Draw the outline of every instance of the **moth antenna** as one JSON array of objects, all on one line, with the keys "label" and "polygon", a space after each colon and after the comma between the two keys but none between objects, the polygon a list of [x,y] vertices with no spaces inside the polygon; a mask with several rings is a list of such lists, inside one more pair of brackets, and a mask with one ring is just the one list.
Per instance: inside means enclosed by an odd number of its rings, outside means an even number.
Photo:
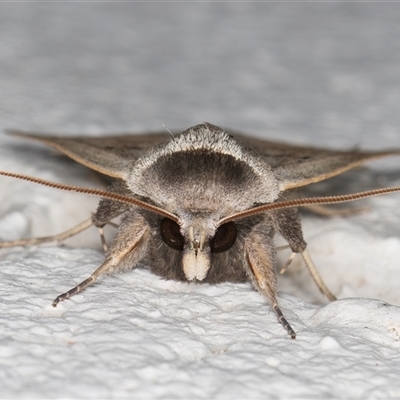
[{"label": "moth antenna", "polygon": [[383,188],[349,194],[344,195],[332,196],[315,197],[282,201],[263,205],[231,215],[220,220],[217,227],[231,221],[241,219],[263,213],[265,212],[288,208],[313,205],[318,204],[333,204],[353,201],[369,197],[396,192],[400,192],[400,187],[393,187],[389,188]]},{"label": "moth antenna", "polygon": [[76,186],[63,184],[42,179],[26,175],[4,171],[0,171],[0,175],[19,179],[57,189],[65,191],[80,193],[103,198],[115,201],[129,205],[133,205],[138,207],[160,215],[179,223],[179,220],[177,216],[164,210],[161,208],[132,197],[125,196],[117,193],[110,192],[100,189],[80,187]]}]

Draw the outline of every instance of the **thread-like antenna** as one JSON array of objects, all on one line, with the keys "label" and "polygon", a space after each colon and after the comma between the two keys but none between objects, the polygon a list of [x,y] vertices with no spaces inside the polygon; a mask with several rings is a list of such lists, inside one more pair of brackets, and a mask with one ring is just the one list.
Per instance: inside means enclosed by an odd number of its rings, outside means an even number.
[{"label": "thread-like antenna", "polygon": [[3,171],[0,171],[0,175],[19,179],[57,189],[72,192],[80,193],[94,196],[116,201],[129,205],[133,205],[168,218],[178,223],[179,223],[179,218],[175,215],[166,211],[161,208],[137,199],[116,193],[94,188],[88,188],[69,185],[48,181],[43,179],[21,174]]},{"label": "thread-like antenna", "polygon": [[275,211],[281,209],[304,206],[319,204],[333,204],[353,201],[365,198],[389,193],[398,192],[400,191],[400,187],[392,187],[390,188],[383,188],[343,195],[334,196],[312,197],[310,198],[296,199],[284,201],[280,201],[273,203],[263,205],[231,215],[219,221],[218,227],[228,222],[241,219],[270,211]]},{"label": "thread-like antenna", "polygon": [[[315,197],[282,201],[263,205],[236,213],[222,219],[218,223],[218,227],[228,222],[237,220],[272,211],[288,208],[306,206],[320,204],[334,204],[353,201],[369,197],[396,192],[400,192],[400,187],[393,187],[389,188],[383,188],[343,195],[331,196]],[[88,188],[58,183],[27,175],[3,171],[0,170],[0,175],[19,179],[57,189],[72,192],[80,193],[99,197],[142,208],[172,220],[179,224],[179,218],[175,215],[158,207],[135,198],[116,193],[93,188]]]}]

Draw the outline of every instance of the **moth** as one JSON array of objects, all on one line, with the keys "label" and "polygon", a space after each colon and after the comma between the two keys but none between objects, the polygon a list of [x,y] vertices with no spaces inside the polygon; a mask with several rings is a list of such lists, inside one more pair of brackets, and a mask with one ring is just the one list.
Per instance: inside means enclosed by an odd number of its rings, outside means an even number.
[{"label": "moth", "polygon": [[73,228],[54,237],[38,238],[2,243],[0,247],[37,244],[52,240],[62,240],[94,225],[102,232],[103,227],[118,218],[119,222],[117,233],[109,248],[103,243],[106,250],[104,262],[86,280],[54,299],[53,306],[92,285],[102,275],[133,268],[141,262],[154,273],[166,279],[213,284],[224,282],[242,282],[250,280],[253,285],[270,303],[279,321],[293,339],[296,334],[282,313],[277,300],[277,259],[273,236],[278,231],[293,250],[286,267],[296,254],[301,254],[310,273],[320,290],[331,300],[336,299],[323,282],[309,255],[303,235],[298,207],[316,204],[336,203],[399,190],[399,188],[387,188],[341,196],[290,200],[289,195],[293,189],[333,177],[370,160],[400,153],[398,150],[380,151],[339,151],[277,143],[228,132],[209,123],[202,123],[175,135],[166,133],[94,138],[46,136],[39,134],[10,131],[12,135],[41,142],[54,148],[87,167],[114,179],[108,191],[62,185],[27,176],[0,171],[0,174],[28,180],[60,189],[86,193],[102,197],[96,211],[92,217]]}]

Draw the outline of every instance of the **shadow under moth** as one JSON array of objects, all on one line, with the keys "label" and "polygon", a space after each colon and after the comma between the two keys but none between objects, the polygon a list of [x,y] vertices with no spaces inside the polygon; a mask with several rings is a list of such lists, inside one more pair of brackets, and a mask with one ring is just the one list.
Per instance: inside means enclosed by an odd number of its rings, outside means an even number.
[{"label": "shadow under moth", "polygon": [[[298,207],[344,202],[400,190],[400,188],[386,188],[339,196],[291,199],[289,195],[292,189],[330,178],[370,160],[400,153],[400,151],[339,151],[277,143],[226,132],[217,126],[205,122],[176,135],[166,133],[94,138],[48,136],[11,130],[12,135],[35,140],[53,147],[83,165],[115,179],[107,191],[64,185],[24,175],[1,171],[1,175],[22,179],[60,189],[84,193],[101,197],[97,210],[92,217],[66,232],[50,237],[28,239],[1,243],[0,247],[20,246],[62,240],[76,234],[93,225],[99,228],[105,251],[105,261],[87,279],[55,299],[52,306],[84,290],[102,275],[133,268],[141,262],[154,273],[166,279],[214,284],[222,282],[242,282],[249,280],[258,291],[269,300],[279,321],[293,339],[296,334],[284,316],[277,302],[276,251],[273,240],[276,231],[281,234],[293,251],[284,269],[296,254],[300,254],[320,291],[331,300],[336,299],[323,282],[310,257],[303,236]],[[103,227],[118,218],[120,223],[112,244],[107,248],[102,231]]]}]

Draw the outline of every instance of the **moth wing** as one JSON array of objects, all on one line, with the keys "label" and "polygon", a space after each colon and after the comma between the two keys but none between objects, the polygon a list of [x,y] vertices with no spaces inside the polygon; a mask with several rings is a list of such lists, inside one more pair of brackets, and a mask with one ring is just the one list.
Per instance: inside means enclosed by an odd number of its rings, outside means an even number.
[{"label": "moth wing", "polygon": [[42,134],[21,132],[12,130],[14,131],[7,131],[8,134],[19,137],[31,139],[53,147],[76,161],[92,169],[109,176],[117,178],[123,178],[122,171],[126,165],[133,162],[144,154],[146,151],[160,143],[167,141],[172,137],[166,133],[135,135],[105,136],[107,137],[65,137],[47,136]]},{"label": "moth wing", "polygon": [[252,149],[264,159],[271,167],[280,184],[280,188],[282,191],[318,182],[340,174],[370,160],[381,158],[387,156],[400,154],[400,150],[376,151],[343,151],[329,150],[321,148],[307,147],[292,145],[233,134],[234,137],[244,146]]},{"label": "moth wing", "polygon": [[[280,184],[281,191],[306,185],[324,180],[344,172],[370,160],[392,155],[400,154],[399,150],[373,152],[374,151],[342,151],[328,150],[321,148],[297,146],[254,138],[233,133],[234,138],[243,145],[252,149],[261,156],[272,169]],[[126,165],[135,161],[151,148],[170,139],[170,135],[166,133],[96,137],[60,137],[17,131],[7,131],[11,135],[35,140],[55,148],[76,161],[92,169],[109,176],[123,179],[122,171]]]}]

